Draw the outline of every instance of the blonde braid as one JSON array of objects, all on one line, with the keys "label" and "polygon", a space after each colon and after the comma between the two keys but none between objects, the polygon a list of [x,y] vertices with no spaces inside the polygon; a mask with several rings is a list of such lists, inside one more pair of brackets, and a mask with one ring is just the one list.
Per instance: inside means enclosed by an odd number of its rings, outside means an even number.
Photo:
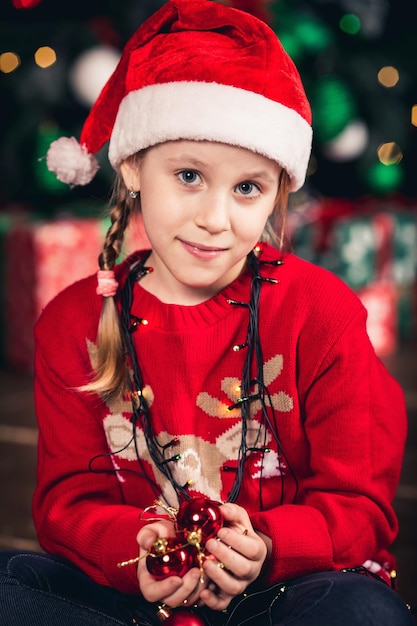
[{"label": "blonde braid", "polygon": [[[97,352],[94,367],[96,375],[93,381],[80,388],[81,391],[97,393],[106,398],[113,396],[121,397],[127,389],[128,382],[125,358],[125,353],[118,311],[113,297],[104,297],[98,328],[97,339]],[[101,270],[113,270],[122,248],[124,234],[128,225],[134,202],[130,197],[121,177],[117,177],[112,198],[114,205],[110,213],[111,224],[106,234],[103,250],[99,257],[99,266]]]}]

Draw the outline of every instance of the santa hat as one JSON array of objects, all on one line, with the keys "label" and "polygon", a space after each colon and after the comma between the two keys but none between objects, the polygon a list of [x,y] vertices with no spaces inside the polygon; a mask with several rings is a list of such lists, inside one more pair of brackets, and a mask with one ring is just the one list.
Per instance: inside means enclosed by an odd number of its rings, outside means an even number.
[{"label": "santa hat", "polygon": [[52,143],[47,155],[47,166],[62,181],[71,185],[84,185],[91,181],[98,168],[95,154],[109,141],[109,161],[116,170],[125,158],[145,148],[170,140],[209,140],[246,148],[278,162],[289,174],[293,191],[301,187],[304,182],[311,148],[311,111],[297,69],[283,48],[276,35],[264,22],[245,12],[225,6],[213,0],[169,0],[153,16],[143,23],[126,44],[119,63],[92,108],[83,126],[79,144],[75,138],[62,138]]}]

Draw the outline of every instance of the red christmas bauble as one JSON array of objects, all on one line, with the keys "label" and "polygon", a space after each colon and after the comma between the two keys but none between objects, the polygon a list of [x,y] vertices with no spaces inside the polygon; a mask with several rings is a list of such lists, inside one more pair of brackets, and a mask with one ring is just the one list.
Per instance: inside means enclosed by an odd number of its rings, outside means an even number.
[{"label": "red christmas bauble", "polygon": [[159,539],[153,545],[146,558],[146,562],[147,568],[151,575],[158,580],[164,579],[170,576],[178,576],[183,577],[187,571],[194,566],[195,554],[195,548],[191,545],[186,545],[175,538],[169,538],[167,539]]},{"label": "red christmas bauble", "polygon": [[203,620],[198,616],[190,612],[184,611],[175,611],[163,622],[164,626],[204,626]]},{"label": "red christmas bauble", "polygon": [[223,525],[223,517],[219,503],[208,499],[202,496],[184,501],[179,508],[176,521],[179,529],[184,531],[188,539],[191,533],[197,533],[200,539],[199,543],[203,545],[210,538],[216,536],[218,531]]}]

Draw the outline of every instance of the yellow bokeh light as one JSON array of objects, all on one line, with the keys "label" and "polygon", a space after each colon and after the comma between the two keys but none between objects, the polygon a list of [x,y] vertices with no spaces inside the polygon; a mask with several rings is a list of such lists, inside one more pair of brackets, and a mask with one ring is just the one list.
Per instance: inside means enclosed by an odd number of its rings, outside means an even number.
[{"label": "yellow bokeh light", "polygon": [[44,46],[39,48],[35,53],[34,57],[37,65],[42,68],[46,68],[52,65],[56,62],[56,54],[54,50],[48,46]]},{"label": "yellow bokeh light", "polygon": [[412,106],[411,113],[411,121],[412,125],[417,126],[417,104],[416,104]]},{"label": "yellow bokeh light", "polygon": [[398,70],[392,66],[386,66],[381,68],[378,74],[378,81],[385,87],[390,88],[396,86],[400,78]]},{"label": "yellow bokeh light", "polygon": [[380,145],[377,150],[377,154],[379,159],[381,163],[385,165],[390,165],[397,164],[403,159],[403,154],[401,148],[394,142],[387,142]]},{"label": "yellow bokeh light", "polygon": [[0,55],[0,71],[4,73],[10,73],[14,71],[20,64],[20,58],[16,53],[12,52],[6,52]]}]

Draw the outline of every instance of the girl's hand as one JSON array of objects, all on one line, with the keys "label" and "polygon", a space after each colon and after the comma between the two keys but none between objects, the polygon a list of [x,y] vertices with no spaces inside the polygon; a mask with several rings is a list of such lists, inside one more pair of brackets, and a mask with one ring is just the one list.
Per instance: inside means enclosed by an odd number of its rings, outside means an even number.
[{"label": "girl's hand", "polygon": [[217,539],[211,539],[207,541],[206,548],[216,559],[205,559],[203,567],[205,572],[210,580],[208,586],[200,591],[200,600],[210,608],[216,610],[222,610],[226,608],[234,597],[244,592],[247,586],[257,579],[267,558],[270,544],[267,546],[268,538],[259,536],[253,528],[246,510],[236,504],[226,503],[221,508],[226,523],[224,527],[219,530]]},{"label": "girl's hand", "polygon": [[142,594],[146,600],[153,603],[158,602],[165,604],[170,607],[185,606],[195,604],[198,600],[201,589],[203,589],[206,583],[201,582],[201,571],[197,568],[193,568],[186,573],[183,578],[176,576],[171,576],[160,581],[155,579],[148,570],[146,564],[146,556],[155,541],[159,538],[175,537],[174,523],[162,520],[157,522],[148,524],[141,529],[137,536],[137,540],[140,547],[140,558],[137,571],[139,584]]}]

